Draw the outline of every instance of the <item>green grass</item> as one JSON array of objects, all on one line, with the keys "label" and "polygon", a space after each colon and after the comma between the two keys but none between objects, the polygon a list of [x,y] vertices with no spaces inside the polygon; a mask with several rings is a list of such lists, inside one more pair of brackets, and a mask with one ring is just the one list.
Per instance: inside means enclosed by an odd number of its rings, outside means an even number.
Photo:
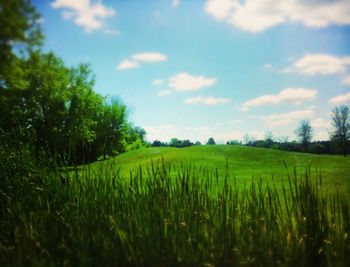
[{"label": "green grass", "polygon": [[[202,146],[183,149],[163,148],[153,148],[130,152],[112,159],[71,170],[46,169],[34,170],[32,166],[25,168],[25,156],[21,159],[14,154],[7,170],[0,180],[0,266],[316,266],[350,266],[350,207],[348,190],[349,160],[340,157],[311,155],[242,147],[222,146]],[[17,165],[19,171],[15,172],[10,168]],[[342,182],[342,187],[331,186]]]},{"label": "green grass", "polygon": [[[237,177],[239,183],[248,179],[255,178],[262,178],[268,181],[274,176],[274,181],[278,187],[278,182],[287,178],[287,174],[290,174],[296,168],[298,174],[303,175],[307,167],[311,165],[311,170],[315,173],[319,172],[322,176],[325,190],[335,192],[337,189],[350,196],[350,157],[346,157],[330,155],[319,155],[303,153],[289,152],[269,149],[239,146],[219,145],[210,146],[196,146],[185,148],[174,148],[170,147],[150,148],[137,150],[125,153],[115,158],[102,162],[93,163],[91,166],[98,169],[101,164],[108,165],[116,165],[121,168],[121,171],[124,176],[128,176],[130,171],[138,168],[140,165],[144,167],[150,164],[151,160],[155,162],[163,157],[166,161],[170,161],[176,165],[183,163],[190,164],[190,163],[198,168],[204,167],[212,171],[218,170],[219,174],[223,175],[228,164],[228,171],[231,176]],[[287,165],[288,169],[284,166]]]}]

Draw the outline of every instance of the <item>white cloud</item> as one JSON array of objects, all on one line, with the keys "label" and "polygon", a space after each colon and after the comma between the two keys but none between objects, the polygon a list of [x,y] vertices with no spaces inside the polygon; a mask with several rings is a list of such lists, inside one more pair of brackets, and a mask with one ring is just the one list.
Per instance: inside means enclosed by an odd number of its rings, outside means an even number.
[{"label": "white cloud", "polygon": [[159,140],[163,142],[169,142],[171,138],[175,137],[179,137],[180,133],[181,135],[181,130],[177,127],[173,125],[169,124],[163,124],[165,125],[151,126],[147,126],[143,127],[146,131],[147,135],[147,139],[150,141]]},{"label": "white cloud", "polygon": [[83,27],[86,32],[89,32],[103,28],[105,19],[113,16],[117,13],[111,8],[109,8],[103,5],[101,1],[93,3],[93,1],[89,0],[56,0],[52,3],[52,7],[56,9],[65,9],[62,13],[63,18],[67,20],[72,20],[77,25]]},{"label": "white cloud", "polygon": [[310,119],[310,123],[313,128],[315,128],[315,130],[313,133],[313,139],[316,140],[329,140],[329,133],[332,126],[330,120],[325,120],[321,118],[315,118],[311,120]]},{"label": "white cloud", "polygon": [[332,104],[336,105],[341,104],[350,104],[350,92],[348,93],[347,93],[343,95],[339,95],[329,100],[329,103]]},{"label": "white cloud", "polygon": [[139,68],[139,66],[140,66],[138,62],[126,59],[124,60],[119,64],[118,64],[116,68],[119,70],[124,70],[128,69]]},{"label": "white cloud", "polygon": [[146,53],[141,53],[135,54],[126,59],[123,60],[117,67],[118,70],[122,70],[141,67],[140,66],[141,61],[142,62],[147,63],[152,63],[159,62],[167,60],[167,56],[156,52],[144,52]]},{"label": "white cloud", "polygon": [[272,65],[270,64],[264,64],[263,68],[264,67],[266,69],[271,69],[272,67]]},{"label": "white cloud", "polygon": [[291,0],[285,0],[281,1],[269,0],[208,0],[205,6],[205,11],[217,20],[226,22],[243,30],[254,32],[259,32],[279,24],[287,22],[298,22],[312,28],[317,28],[326,27],[330,25],[346,25],[350,24],[350,1],[346,0],[321,1]]},{"label": "white cloud", "polygon": [[264,95],[248,101],[244,103],[243,103],[242,107],[244,110],[248,110],[249,108],[254,107],[266,105],[274,105],[278,104],[287,103],[299,104],[306,101],[309,101],[314,100],[317,94],[317,91],[315,90],[300,88],[286,88],[279,92],[278,94],[274,95]]},{"label": "white cloud", "polygon": [[324,54],[308,54],[303,57],[295,62],[293,66],[285,69],[282,71],[286,73],[291,72],[296,72],[300,74],[308,76],[321,75],[325,75],[338,74],[345,73],[347,69],[350,65],[350,56],[344,57],[338,57],[330,55]]},{"label": "white cloud", "polygon": [[244,121],[240,119],[236,119],[236,120],[229,121],[229,123],[236,124],[242,123]]},{"label": "white cloud", "polygon": [[227,103],[231,100],[230,99],[224,98],[204,97],[191,97],[193,98],[188,98],[184,100],[184,103],[189,104],[196,104],[213,105],[225,104]]},{"label": "white cloud", "polygon": [[300,110],[287,113],[279,114],[274,114],[261,117],[272,127],[285,126],[303,119],[310,119],[314,118],[315,114],[315,111],[311,109],[307,109],[303,110]]},{"label": "white cloud", "polygon": [[180,0],[173,0],[171,1],[172,7],[176,7],[180,4]]},{"label": "white cloud", "polygon": [[350,75],[343,77],[342,82],[342,84],[346,85],[350,85]]},{"label": "white cloud", "polygon": [[193,91],[198,90],[205,87],[211,86],[215,84],[217,79],[213,78],[207,78],[204,76],[194,76],[185,72],[183,72],[174,76],[169,79],[169,87],[172,88],[177,91]]},{"label": "white cloud", "polygon": [[159,96],[164,97],[162,96],[167,96],[173,93],[172,92],[171,90],[160,90],[162,91],[158,91],[157,94]]},{"label": "white cloud", "polygon": [[153,85],[162,85],[164,82],[164,80],[160,79],[155,79],[157,80],[153,80],[152,84],[153,82]]},{"label": "white cloud", "polygon": [[167,56],[156,52],[144,52],[146,53],[141,53],[132,55],[131,58],[136,61],[143,62],[159,62],[167,60]]},{"label": "white cloud", "polygon": [[315,128],[330,128],[331,126],[331,122],[329,120],[325,120],[321,118],[315,118],[310,121],[311,126]]},{"label": "white cloud", "polygon": [[113,29],[105,29],[103,33],[106,35],[115,36],[119,35],[121,33],[117,30]]}]

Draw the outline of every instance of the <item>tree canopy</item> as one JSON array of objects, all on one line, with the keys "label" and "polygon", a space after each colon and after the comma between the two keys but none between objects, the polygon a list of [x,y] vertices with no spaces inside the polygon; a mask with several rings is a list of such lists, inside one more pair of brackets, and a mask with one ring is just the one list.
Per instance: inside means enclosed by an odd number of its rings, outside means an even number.
[{"label": "tree canopy", "polygon": [[0,0],[0,135],[9,137],[13,136],[22,144],[30,144],[31,152],[38,154],[44,151],[49,155],[57,158],[66,163],[80,163],[95,160],[101,156],[105,157],[145,145],[144,138],[146,133],[142,128],[133,126],[128,120],[127,108],[119,99],[103,97],[94,91],[94,76],[89,65],[83,64],[71,68],[67,67],[61,59],[52,53],[44,53],[40,51],[40,45],[43,39],[39,21],[40,17],[29,0]]},{"label": "tree canopy", "polygon": [[308,151],[308,145],[312,138],[313,132],[313,130],[308,120],[303,120],[301,121],[300,122],[298,129],[297,127],[296,133],[302,145],[304,153]]},{"label": "tree canopy", "polygon": [[350,111],[348,106],[342,105],[343,106],[336,107],[333,109],[332,114],[332,124],[333,128],[331,134],[331,140],[337,144],[341,149],[343,155],[347,157],[347,149],[350,138]]}]

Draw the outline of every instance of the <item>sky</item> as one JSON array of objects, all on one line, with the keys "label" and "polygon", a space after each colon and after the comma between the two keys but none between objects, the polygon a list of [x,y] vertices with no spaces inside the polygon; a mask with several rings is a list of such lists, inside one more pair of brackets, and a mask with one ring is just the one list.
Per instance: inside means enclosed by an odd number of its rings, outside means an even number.
[{"label": "sky", "polygon": [[169,141],[172,137],[204,142],[211,136],[220,144],[230,140],[242,140],[246,134],[256,139],[263,139],[267,131],[271,131],[275,139],[288,136],[290,141],[296,139],[295,131],[302,119],[309,120],[314,130],[313,140],[328,140],[331,127],[331,111],[336,106],[350,104],[350,0],[340,0],[165,0],[32,0],[35,6],[42,16],[41,22],[45,37],[44,51],[52,51],[63,59],[68,66],[76,66],[81,63],[89,63],[96,76],[95,91],[104,96],[119,97],[129,107],[129,119],[146,130],[148,140]]}]

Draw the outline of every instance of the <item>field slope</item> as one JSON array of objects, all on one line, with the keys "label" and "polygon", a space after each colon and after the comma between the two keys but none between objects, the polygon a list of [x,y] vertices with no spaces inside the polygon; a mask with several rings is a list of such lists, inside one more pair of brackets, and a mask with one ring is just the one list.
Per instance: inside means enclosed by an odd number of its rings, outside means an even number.
[{"label": "field slope", "polygon": [[91,164],[95,167],[112,164],[120,167],[123,174],[127,176],[131,170],[136,170],[139,166],[144,167],[148,165],[153,161],[155,163],[163,158],[164,160],[177,164],[191,164],[197,167],[205,167],[213,171],[217,170],[222,176],[227,165],[230,176],[235,176],[239,181],[255,178],[271,179],[273,175],[275,181],[286,178],[288,174],[293,175],[294,169],[302,176],[305,172],[306,168],[310,166],[312,174],[321,173],[324,186],[327,190],[334,191],[338,189],[342,192],[350,195],[350,157],[345,157],[329,155],[320,155],[282,151],[269,149],[239,146],[219,145],[206,145],[204,146],[195,146],[184,148],[162,147],[157,148],[155,147],[137,150],[125,153],[108,160]]}]

